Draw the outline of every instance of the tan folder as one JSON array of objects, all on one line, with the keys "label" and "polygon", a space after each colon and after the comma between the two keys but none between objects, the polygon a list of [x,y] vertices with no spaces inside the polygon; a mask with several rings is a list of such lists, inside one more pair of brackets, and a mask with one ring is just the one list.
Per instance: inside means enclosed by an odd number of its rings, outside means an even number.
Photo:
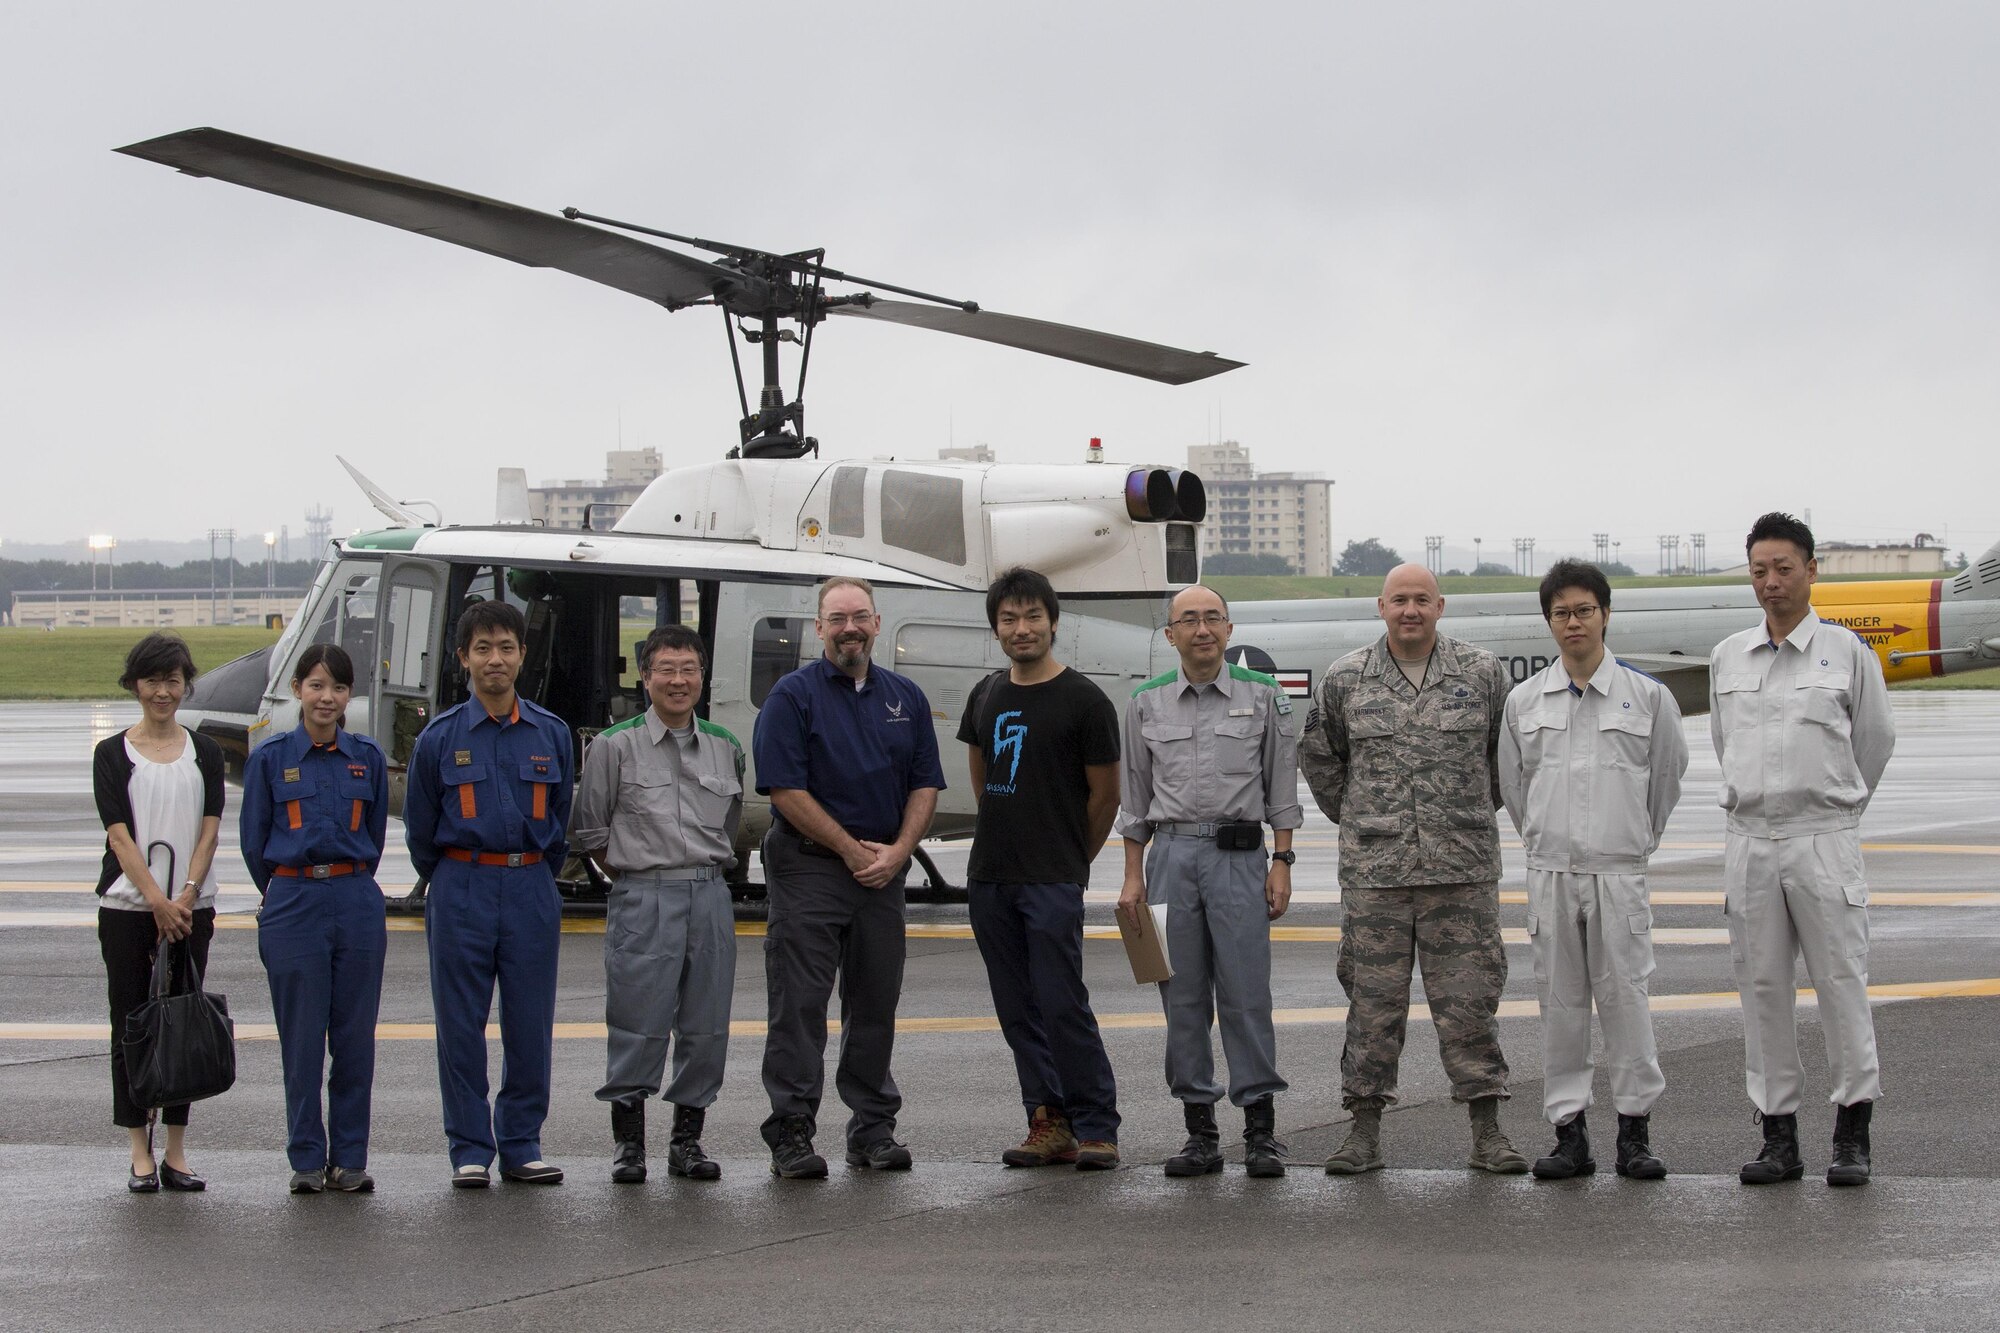
[{"label": "tan folder", "polygon": [[1140,916],[1140,923],[1137,928],[1130,926],[1122,915],[1118,917],[1119,928],[1136,984],[1150,984],[1164,982],[1174,975],[1168,952],[1165,929],[1167,908],[1165,904],[1152,904]]}]

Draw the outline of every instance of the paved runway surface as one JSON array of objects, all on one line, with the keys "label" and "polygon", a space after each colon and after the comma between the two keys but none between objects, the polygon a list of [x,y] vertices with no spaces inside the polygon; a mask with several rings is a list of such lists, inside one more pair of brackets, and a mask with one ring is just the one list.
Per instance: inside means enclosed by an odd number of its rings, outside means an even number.
[{"label": "paved runway surface", "polygon": [[[883,1179],[836,1169],[822,1185],[771,1180],[758,1137],[763,978],[755,925],[743,927],[730,1076],[705,1140],[726,1170],[721,1182],[607,1183],[608,1118],[590,1094],[603,1075],[601,936],[585,922],[564,936],[554,1103],[544,1145],[571,1182],[467,1194],[446,1189],[422,934],[392,932],[375,1103],[373,1196],[288,1197],[270,1004],[247,915],[217,934],[211,977],[240,1024],[238,1087],[195,1110],[190,1157],[212,1183],[205,1196],[126,1196],[121,1136],[109,1125],[103,987],[89,893],[102,840],[88,791],[89,745],[132,719],[129,706],[0,704],[0,1188],[0,1327],[461,1328],[621,1327],[645,1321],[700,1328],[1175,1328],[1276,1325],[1416,1329],[1682,1328],[1987,1329],[2000,1325],[2000,1206],[1992,1118],[2000,1099],[2000,695],[1897,694],[1900,747],[1863,829],[1875,902],[1872,971],[1887,1093],[1875,1121],[1877,1180],[1865,1190],[1829,1191],[1821,1180],[1831,1116],[1812,1009],[1800,1010],[1812,1098],[1800,1122],[1811,1174],[1804,1183],[1747,1191],[1733,1175],[1758,1142],[1742,1087],[1741,1034],[1717,896],[1722,831],[1705,718],[1689,724],[1695,766],[1653,874],[1659,943],[1653,1007],[1669,1088],[1655,1114],[1655,1144],[1676,1174],[1655,1185],[1610,1175],[1610,1102],[1600,1085],[1599,1177],[1554,1185],[1464,1171],[1465,1115],[1450,1100],[1428,1024],[1412,1024],[1400,1102],[1384,1123],[1389,1172],[1331,1181],[1317,1167],[1341,1136],[1336,1069],[1344,999],[1332,975],[1339,917],[1332,829],[1314,813],[1303,833],[1298,899],[1274,943],[1281,1064],[1292,1081],[1279,1121],[1296,1165],[1284,1181],[1164,1180],[1157,1163],[1180,1145],[1179,1109],[1164,1092],[1157,998],[1133,986],[1109,926],[1116,856],[1097,865],[1086,966],[1120,1083],[1127,1169],[1106,1176],[1006,1171],[997,1159],[1023,1128],[1013,1076],[961,908],[915,908],[896,1066],[916,1171]],[[1500,1025],[1516,1092],[1504,1121],[1531,1156],[1547,1148],[1518,850],[1510,849],[1502,904],[1512,970]],[[225,820],[224,883],[245,883]],[[838,1147],[839,1106],[828,1104],[821,1148]],[[242,889],[225,891],[224,912],[255,905]],[[936,856],[956,876],[965,852],[947,845]],[[384,882],[408,883],[407,861],[394,857]]]}]

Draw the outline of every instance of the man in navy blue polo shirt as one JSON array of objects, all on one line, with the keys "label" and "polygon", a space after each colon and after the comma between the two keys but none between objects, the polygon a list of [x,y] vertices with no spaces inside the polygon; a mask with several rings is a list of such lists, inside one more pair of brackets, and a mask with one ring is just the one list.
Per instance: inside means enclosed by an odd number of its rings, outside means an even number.
[{"label": "man in navy blue polo shirt", "polygon": [[880,627],[868,582],[835,577],[820,586],[816,627],[825,656],[780,679],[763,705],[752,737],[758,791],[769,795],[776,815],[762,848],[768,895],[766,958],[769,1016],[762,1077],[773,1108],[761,1131],[772,1150],[772,1173],[788,1179],[824,1178],[828,1167],[812,1146],[823,1088],[827,1009],[837,971],[841,976],[843,1031],[835,1086],[851,1113],[846,1132],[847,1164],[858,1169],[908,1170],[912,1155],[892,1137],[902,1101],[889,1069],[905,958],[904,883],[909,859],[929,825],[944,782],[928,700],[915,682],[871,664],[870,653]]}]

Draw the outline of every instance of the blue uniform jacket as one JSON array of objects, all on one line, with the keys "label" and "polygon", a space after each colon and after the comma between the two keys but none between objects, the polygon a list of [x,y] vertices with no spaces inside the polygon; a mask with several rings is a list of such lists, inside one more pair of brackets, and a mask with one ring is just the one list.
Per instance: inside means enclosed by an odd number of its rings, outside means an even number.
[{"label": "blue uniform jacket", "polygon": [[266,891],[275,869],[351,861],[372,875],[379,864],[385,841],[388,802],[386,758],[372,738],[337,729],[333,741],[325,747],[315,745],[302,726],[257,748],[246,763],[240,812],[240,844],[245,863],[260,894]]},{"label": "blue uniform jacket", "polygon": [[554,713],[526,699],[519,699],[510,717],[494,720],[475,696],[440,713],[419,736],[410,760],[403,816],[409,853],[417,872],[429,879],[448,847],[499,853],[539,851],[558,869],[566,854],[566,831],[575,776],[570,728]]}]

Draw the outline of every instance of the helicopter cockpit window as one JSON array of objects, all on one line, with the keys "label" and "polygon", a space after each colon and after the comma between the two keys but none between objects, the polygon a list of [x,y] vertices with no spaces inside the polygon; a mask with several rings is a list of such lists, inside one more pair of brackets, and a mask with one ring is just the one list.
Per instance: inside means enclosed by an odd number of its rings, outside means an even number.
[{"label": "helicopter cockpit window", "polygon": [[828,531],[833,536],[858,538],[864,536],[864,488],[867,474],[866,469],[857,467],[844,467],[836,470],[833,477],[829,502]]},{"label": "helicopter cockpit window", "polygon": [[811,619],[802,617],[763,617],[754,622],[752,632],[750,698],[753,707],[761,708],[778,680],[796,669],[822,650],[813,629]]},{"label": "helicopter cockpit window", "polygon": [[951,564],[963,564],[966,559],[962,478],[891,469],[883,474],[881,489],[882,540],[887,544]]},{"label": "helicopter cockpit window", "polygon": [[365,697],[372,691],[376,671],[378,647],[376,612],[378,578],[371,574],[355,574],[347,580],[339,594],[339,622],[337,638],[352,660],[355,677],[353,690],[355,697]]}]

